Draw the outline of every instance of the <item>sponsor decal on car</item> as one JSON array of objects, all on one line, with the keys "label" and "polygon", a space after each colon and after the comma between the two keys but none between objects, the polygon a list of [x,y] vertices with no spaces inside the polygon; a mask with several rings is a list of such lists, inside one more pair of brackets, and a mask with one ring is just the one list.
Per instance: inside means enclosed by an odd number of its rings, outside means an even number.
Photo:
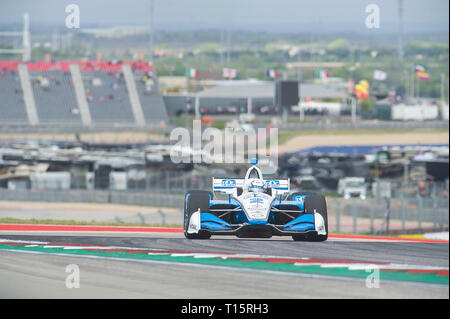
[{"label": "sponsor decal on car", "polygon": [[305,203],[304,202],[304,196],[298,195],[297,196],[293,196],[293,199],[301,204]]},{"label": "sponsor decal on car", "polygon": [[280,181],[278,180],[266,180],[265,182],[267,186],[272,187],[276,187],[280,186]]},{"label": "sponsor decal on car", "polygon": [[236,180],[232,179],[222,179],[221,183],[223,186],[234,187],[236,186]]}]

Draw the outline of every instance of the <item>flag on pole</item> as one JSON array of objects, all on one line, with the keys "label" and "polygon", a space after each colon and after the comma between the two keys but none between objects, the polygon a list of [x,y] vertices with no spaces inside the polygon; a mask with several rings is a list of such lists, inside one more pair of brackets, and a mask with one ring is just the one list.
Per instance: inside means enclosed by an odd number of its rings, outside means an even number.
[{"label": "flag on pole", "polygon": [[277,71],[273,70],[267,70],[266,75],[268,76],[266,77],[274,78],[278,78],[279,74]]},{"label": "flag on pole", "polygon": [[317,77],[323,80],[326,79],[330,78],[329,77],[329,72],[328,72],[324,70],[318,70],[317,73]]},{"label": "flag on pole", "polygon": [[414,69],[416,73],[419,72],[425,72],[425,68],[423,66],[419,65],[415,65],[415,68]]},{"label": "flag on pole", "polygon": [[224,68],[223,71],[223,77],[226,78],[235,78],[237,74],[237,73],[236,69],[226,68]]},{"label": "flag on pole", "polygon": [[199,75],[197,70],[192,68],[190,68],[189,70],[188,68],[187,75],[187,76],[191,78],[195,78],[199,76],[197,75]]},{"label": "flag on pole", "polygon": [[373,76],[374,80],[382,81],[386,80],[387,76],[387,75],[384,71],[380,70],[374,70],[374,72]]},{"label": "flag on pole", "polygon": [[428,73],[419,71],[415,73],[417,73],[418,80],[428,82],[430,79],[430,77]]}]

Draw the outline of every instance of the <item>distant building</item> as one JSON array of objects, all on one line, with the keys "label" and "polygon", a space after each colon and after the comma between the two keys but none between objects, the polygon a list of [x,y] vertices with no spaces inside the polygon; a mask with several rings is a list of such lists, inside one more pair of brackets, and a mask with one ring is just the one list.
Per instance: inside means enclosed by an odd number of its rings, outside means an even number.
[{"label": "distant building", "polygon": [[[190,112],[193,112],[193,101],[196,97],[199,99],[200,109],[201,113],[236,113],[247,112],[247,107],[250,103],[252,111],[258,114],[278,112],[274,103],[275,89],[274,82],[254,80],[237,80],[233,81],[223,80],[203,80],[198,82],[204,87],[211,87],[202,91],[188,95],[165,95],[164,98],[168,114],[174,115],[186,112],[186,107],[187,103],[191,104]],[[346,104],[349,97],[346,86],[336,83],[324,84],[326,83],[303,83],[299,85],[299,93],[301,101],[307,101],[328,99],[338,103]]]}]

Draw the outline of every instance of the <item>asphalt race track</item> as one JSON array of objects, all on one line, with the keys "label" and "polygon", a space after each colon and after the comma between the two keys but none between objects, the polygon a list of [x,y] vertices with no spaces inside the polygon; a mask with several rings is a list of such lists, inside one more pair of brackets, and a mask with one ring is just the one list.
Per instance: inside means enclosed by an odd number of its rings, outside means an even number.
[{"label": "asphalt race track", "polygon": [[[324,243],[294,242],[290,238],[254,239],[240,239],[220,236],[205,240],[186,240],[182,233],[103,233],[99,232],[81,233],[61,232],[55,233],[39,232],[29,233],[0,231],[0,298],[449,298],[448,274],[449,260],[449,242],[399,241],[331,238]],[[71,264],[79,266],[80,288],[67,288],[65,284],[67,276],[66,267]],[[380,268],[378,284],[368,280],[368,276],[376,274],[373,270],[365,268],[370,264]]]}]

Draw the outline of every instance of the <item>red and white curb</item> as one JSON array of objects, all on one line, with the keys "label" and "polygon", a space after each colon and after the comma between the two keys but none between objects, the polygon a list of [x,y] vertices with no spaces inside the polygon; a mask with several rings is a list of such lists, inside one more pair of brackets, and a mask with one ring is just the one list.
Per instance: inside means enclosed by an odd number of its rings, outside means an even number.
[{"label": "red and white curb", "polygon": [[79,225],[63,225],[33,224],[0,224],[0,232],[90,232],[121,233],[119,232],[128,233],[183,233],[183,229],[176,227],[151,227],[129,226],[101,226]]}]

